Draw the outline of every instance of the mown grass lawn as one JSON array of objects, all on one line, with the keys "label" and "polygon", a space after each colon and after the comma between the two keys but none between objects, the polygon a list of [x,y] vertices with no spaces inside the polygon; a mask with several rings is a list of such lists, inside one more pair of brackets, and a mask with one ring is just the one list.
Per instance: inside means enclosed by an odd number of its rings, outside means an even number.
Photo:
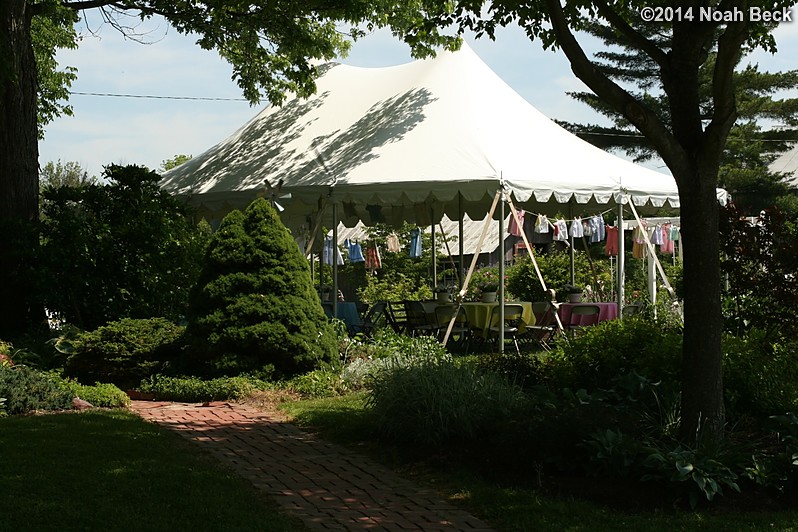
[{"label": "mown grass lawn", "polygon": [[94,410],[86,412],[0,418],[0,493],[3,501],[0,513],[0,530],[17,531],[73,530],[156,531],[217,531],[249,530],[282,531],[305,530],[299,522],[281,513],[273,501],[255,490],[250,484],[223,469],[193,446],[179,437],[144,421],[126,410]]}]

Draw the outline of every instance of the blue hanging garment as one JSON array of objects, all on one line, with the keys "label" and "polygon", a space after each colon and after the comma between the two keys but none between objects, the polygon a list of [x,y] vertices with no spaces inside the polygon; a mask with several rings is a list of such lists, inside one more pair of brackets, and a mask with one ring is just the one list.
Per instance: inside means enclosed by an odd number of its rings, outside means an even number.
[{"label": "blue hanging garment", "polygon": [[353,241],[346,239],[344,243],[347,250],[349,261],[353,263],[357,263],[365,261],[362,251],[361,245],[357,241]]},{"label": "blue hanging garment", "polygon": [[421,233],[420,229],[416,228],[411,230],[410,257],[414,258],[418,258],[422,256],[422,252]]},{"label": "blue hanging garment", "polygon": [[344,261],[340,250],[335,244],[331,236],[326,236],[324,242],[322,260],[324,264],[332,265],[333,257],[336,257],[338,265],[343,265]]}]

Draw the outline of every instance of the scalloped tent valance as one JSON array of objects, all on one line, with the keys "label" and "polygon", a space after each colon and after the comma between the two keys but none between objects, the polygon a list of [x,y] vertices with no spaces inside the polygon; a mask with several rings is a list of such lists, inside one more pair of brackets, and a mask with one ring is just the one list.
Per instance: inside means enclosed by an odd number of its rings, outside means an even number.
[{"label": "scalloped tent valance", "polygon": [[445,214],[456,220],[463,211],[476,220],[485,215],[499,186],[511,192],[517,205],[535,212],[561,211],[566,203],[577,211],[594,211],[630,198],[637,206],[680,206],[675,179],[600,150],[556,125],[505,84],[466,44],[460,52],[442,52],[435,58],[387,68],[364,68],[331,64],[317,82],[317,94],[305,100],[294,98],[281,107],[268,107],[229,138],[164,175],[162,186],[172,193],[189,196],[208,216],[219,217],[232,208],[242,208],[259,195],[268,194],[283,197],[284,217],[304,224],[308,216],[319,212],[322,201],[340,204],[339,217],[349,227],[360,221],[397,223],[407,221],[425,225]]}]

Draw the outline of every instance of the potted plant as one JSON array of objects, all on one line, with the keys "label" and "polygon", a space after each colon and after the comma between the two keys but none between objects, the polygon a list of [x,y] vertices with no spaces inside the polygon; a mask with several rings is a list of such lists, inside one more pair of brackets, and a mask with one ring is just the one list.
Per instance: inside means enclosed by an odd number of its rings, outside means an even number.
[{"label": "potted plant", "polygon": [[450,295],[449,288],[445,286],[439,285],[434,288],[434,292],[438,303],[444,304],[450,302]]},{"label": "potted plant", "polygon": [[581,288],[568,284],[564,285],[561,291],[565,296],[567,302],[572,303],[576,303],[581,302],[583,291]]},{"label": "potted plant", "polygon": [[481,295],[481,302],[495,302],[496,300],[498,288],[498,282],[485,282],[479,286]]},{"label": "potted plant", "polygon": [[322,284],[319,289],[320,296],[323,301],[332,301],[332,293],[333,287],[328,284]]}]

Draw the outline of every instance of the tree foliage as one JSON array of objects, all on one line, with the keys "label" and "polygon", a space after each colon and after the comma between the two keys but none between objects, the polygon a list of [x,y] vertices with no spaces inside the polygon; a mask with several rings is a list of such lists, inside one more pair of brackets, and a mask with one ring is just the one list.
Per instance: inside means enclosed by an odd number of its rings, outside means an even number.
[{"label": "tree foliage", "polygon": [[[718,183],[729,191],[738,206],[750,214],[775,204],[777,197],[797,192],[783,174],[770,172],[768,167],[779,154],[791,148],[792,143],[798,136],[798,98],[775,99],[776,94],[798,88],[798,70],[771,73],[761,71],[757,64],[749,64],[733,73],[738,119],[729,132],[728,142],[722,153]],[[639,89],[632,94],[645,103],[665,122],[670,122],[670,106],[655,64],[646,56],[638,54],[618,33],[602,24],[591,22],[583,30],[602,40],[606,48],[595,54],[597,67],[610,78],[620,83],[635,83]],[[626,117],[591,92],[573,92],[569,95],[612,120],[613,126],[607,126],[561,123],[583,138],[605,149],[619,149],[641,161],[654,157],[656,153],[648,139],[640,135]],[[701,112],[711,115],[713,106],[712,80],[716,53],[712,52],[699,70],[699,92]],[[668,50],[672,36],[656,25],[639,21],[634,25],[636,30]]]},{"label": "tree foliage", "polygon": [[43,194],[42,240],[38,276],[40,294],[47,307],[68,323],[86,329],[93,329],[108,322],[127,317],[136,318],[163,317],[176,320],[186,313],[189,291],[199,273],[201,257],[208,239],[209,227],[199,227],[189,217],[185,206],[158,187],[159,175],[142,167],[111,165],[105,168],[104,177],[109,183],[47,188]]},{"label": "tree foliage", "polygon": [[335,360],[337,349],[334,337],[311,281],[309,266],[291,235],[267,200],[259,198],[243,212],[235,210],[225,217],[209,245],[200,277],[192,293],[187,333],[192,342],[198,366],[213,373],[233,374],[273,367],[282,375],[289,376],[308,371],[322,363]]},{"label": "tree foliage", "polygon": [[74,26],[78,19],[76,11],[59,6],[57,2],[47,2],[48,8],[43,10],[42,15],[34,18],[31,23],[32,39],[38,79],[38,113],[37,117],[39,138],[44,138],[44,127],[54,119],[62,115],[72,116],[73,110],[67,103],[72,82],[77,78],[77,69],[68,66],[61,71],[55,57],[58,49],[76,49],[78,45],[77,35]]},{"label": "tree foliage", "polygon": [[97,180],[94,176],[89,176],[87,171],[77,162],[71,161],[64,163],[59,160],[56,162],[49,161],[40,170],[40,186],[44,189],[51,189],[63,187],[80,187],[86,185],[96,184]]}]

